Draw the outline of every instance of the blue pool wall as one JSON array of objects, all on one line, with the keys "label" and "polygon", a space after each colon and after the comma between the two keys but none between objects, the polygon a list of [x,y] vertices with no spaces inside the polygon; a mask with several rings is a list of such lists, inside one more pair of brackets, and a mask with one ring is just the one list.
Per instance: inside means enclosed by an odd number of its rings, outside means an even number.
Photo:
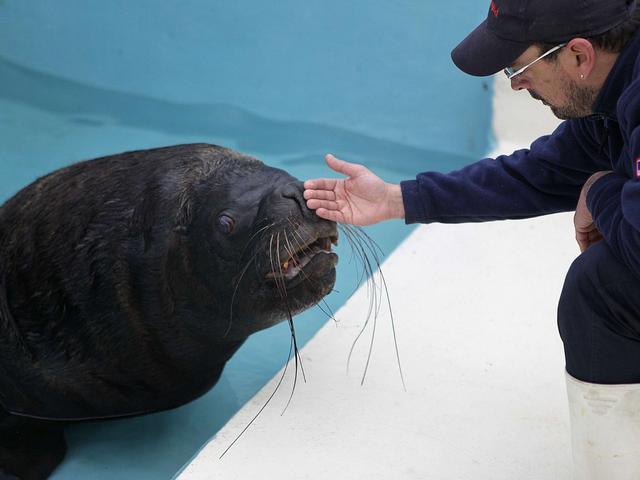
[{"label": "blue pool wall", "polygon": [[[417,148],[475,157],[487,152],[490,140],[491,88],[487,80],[468,77],[452,67],[450,50],[486,15],[486,6],[467,0],[445,2],[425,1],[320,0],[267,2],[252,0],[218,1],[205,0],[123,1],[70,0],[0,1],[0,59],[17,66],[89,86],[178,104],[231,106],[230,116],[242,111],[273,120],[317,124]],[[320,145],[318,155],[329,149],[334,145]]]}]

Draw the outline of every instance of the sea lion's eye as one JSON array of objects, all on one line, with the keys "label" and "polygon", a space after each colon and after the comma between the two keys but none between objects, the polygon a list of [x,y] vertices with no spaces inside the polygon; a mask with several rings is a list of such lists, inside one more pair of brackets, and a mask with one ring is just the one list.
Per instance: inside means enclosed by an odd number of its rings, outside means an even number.
[{"label": "sea lion's eye", "polygon": [[235,227],[235,220],[231,217],[227,215],[223,214],[217,218],[216,226],[219,231],[225,234],[229,234],[232,233]]}]

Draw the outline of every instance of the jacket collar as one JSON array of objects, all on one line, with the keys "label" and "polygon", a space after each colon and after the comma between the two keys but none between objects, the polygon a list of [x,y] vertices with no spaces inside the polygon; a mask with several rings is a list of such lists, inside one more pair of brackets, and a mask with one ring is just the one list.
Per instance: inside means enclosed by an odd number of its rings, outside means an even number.
[{"label": "jacket collar", "polygon": [[618,100],[632,80],[636,62],[640,51],[640,32],[637,32],[621,52],[616,60],[612,69],[604,83],[595,101],[593,110],[595,115],[601,115],[615,119],[617,118],[616,109]]}]

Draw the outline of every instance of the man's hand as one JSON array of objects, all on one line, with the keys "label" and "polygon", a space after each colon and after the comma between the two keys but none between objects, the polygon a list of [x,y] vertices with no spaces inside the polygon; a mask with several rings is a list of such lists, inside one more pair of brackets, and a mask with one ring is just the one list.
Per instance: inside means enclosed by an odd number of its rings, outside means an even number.
[{"label": "man's hand", "polygon": [[576,235],[576,239],[579,245],[581,252],[584,252],[590,246],[603,238],[594,223],[591,213],[588,209],[586,204],[587,194],[589,189],[598,179],[607,174],[612,173],[611,171],[601,171],[596,173],[589,177],[582,188],[581,192],[575,212],[574,219],[574,223]]},{"label": "man's hand", "polygon": [[392,218],[404,218],[404,207],[402,201],[402,194],[399,185],[390,184],[383,181],[364,166],[343,161],[329,154],[325,159],[330,168],[349,177],[345,179],[319,179],[307,180],[304,184],[305,189],[304,194],[308,207],[315,210],[318,216],[330,220],[359,226],[368,225]]}]

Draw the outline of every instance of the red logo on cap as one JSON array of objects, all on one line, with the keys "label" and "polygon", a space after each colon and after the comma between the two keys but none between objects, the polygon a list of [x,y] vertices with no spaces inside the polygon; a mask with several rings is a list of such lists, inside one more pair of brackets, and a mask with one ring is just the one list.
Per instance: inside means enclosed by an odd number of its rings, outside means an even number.
[{"label": "red logo on cap", "polygon": [[490,10],[496,18],[499,16],[499,9],[496,5],[494,1],[493,0],[491,1]]}]

